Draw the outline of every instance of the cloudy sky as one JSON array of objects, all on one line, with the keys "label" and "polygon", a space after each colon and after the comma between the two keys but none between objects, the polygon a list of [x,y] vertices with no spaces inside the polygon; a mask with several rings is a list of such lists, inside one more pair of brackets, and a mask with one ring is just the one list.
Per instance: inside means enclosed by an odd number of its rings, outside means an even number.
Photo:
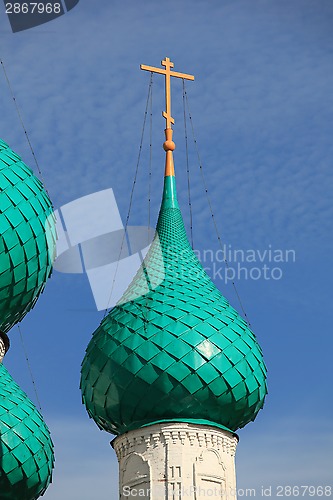
[{"label": "cloudy sky", "polygon": [[[281,269],[281,279],[249,278],[250,269],[263,267],[263,262],[239,263],[247,268],[235,283],[262,348],[268,368],[269,396],[255,423],[241,431],[237,458],[238,488],[254,488],[260,498],[262,488],[272,486],[272,499],[276,496],[276,486],[325,486],[331,484],[333,463],[332,444],[332,290],[333,54],[333,5],[331,0],[200,0],[138,1],[82,0],[70,13],[39,27],[13,34],[1,3],[0,8],[0,52],[55,208],[102,189],[113,188],[121,216],[125,221],[137,160],[150,74],[139,70],[140,63],[159,66],[161,59],[169,55],[178,71],[194,74],[197,80],[186,84],[196,137],[211,201],[223,243],[233,249],[294,251],[295,258],[287,262],[264,262],[268,267]],[[79,383],[80,364],[91,335],[101,320],[86,275],[54,273],[35,309],[24,320],[21,326],[43,409],[55,443],[57,460],[53,483],[44,499],[111,500],[117,499],[117,463],[108,441],[113,437],[99,431],[87,416],[80,400]],[[194,147],[190,140],[190,152],[194,245],[203,253],[206,248],[216,252],[218,248]],[[153,82],[153,124],[152,223],[156,220],[162,187],[163,159],[163,78],[156,76]],[[34,169],[34,164],[3,74],[0,78],[1,119],[0,136]],[[176,165],[179,196],[187,226],[189,222],[181,81],[173,82],[173,114],[175,118]],[[4,362],[11,373],[34,401],[34,392],[16,327],[11,333],[12,347]],[[146,136],[130,224],[147,226],[148,140]],[[207,263],[218,287],[239,311],[240,307],[233,289],[216,272],[216,263]],[[235,269],[239,262],[230,262]]]}]

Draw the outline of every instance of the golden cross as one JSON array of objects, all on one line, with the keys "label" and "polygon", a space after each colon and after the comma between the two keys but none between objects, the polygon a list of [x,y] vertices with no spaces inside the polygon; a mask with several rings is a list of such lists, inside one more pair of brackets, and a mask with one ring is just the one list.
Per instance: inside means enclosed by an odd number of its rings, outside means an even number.
[{"label": "golden cross", "polygon": [[170,61],[170,58],[166,57],[161,63],[166,69],[152,67],[145,65],[141,65],[140,68],[144,70],[165,75],[165,90],[166,106],[166,110],[162,114],[166,121],[166,129],[171,129],[171,124],[174,124],[174,120],[171,115],[171,87],[170,83],[171,77],[175,77],[193,81],[195,76],[176,72],[170,69],[174,67],[174,63]]}]

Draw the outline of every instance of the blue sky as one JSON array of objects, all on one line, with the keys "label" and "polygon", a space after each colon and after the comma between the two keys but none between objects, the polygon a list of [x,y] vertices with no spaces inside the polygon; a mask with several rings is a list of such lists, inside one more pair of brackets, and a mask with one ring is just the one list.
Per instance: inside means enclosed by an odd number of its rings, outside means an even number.
[{"label": "blue sky", "polygon": [[[254,330],[263,349],[268,369],[269,396],[255,423],[241,431],[237,459],[238,487],[260,489],[262,485],[330,485],[332,466],[332,315],[331,298],[332,266],[333,58],[333,3],[329,0],[304,0],[182,1],[165,3],[149,0],[140,5],[135,1],[82,0],[71,12],[48,24],[12,35],[2,3],[0,7],[0,54],[3,59],[55,208],[83,196],[112,186],[124,221],[126,216],[138,152],[149,74],[139,70],[140,63],[157,66],[165,56],[171,57],[177,70],[196,75],[196,81],[187,85],[196,135],[213,207],[224,243],[238,249],[294,249],[297,261],[283,264],[281,280],[240,280],[236,283]],[[100,320],[86,276],[54,273],[36,307],[21,324],[45,417],[54,437],[57,459],[54,480],[44,499],[103,500],[117,498],[117,464],[106,433],[100,432],[88,418],[80,401],[79,372],[86,345]],[[191,145],[191,170],[195,247],[218,250],[197,162]],[[163,164],[163,80],[154,78],[154,120],[152,214],[156,221],[162,186]],[[30,166],[34,165],[4,79],[0,77],[1,114],[0,135]],[[173,82],[173,114],[175,118],[176,165],[178,190],[186,224],[190,223],[188,213],[181,82]],[[12,375],[34,400],[33,390],[16,327],[11,333],[12,347],[5,361]],[[136,189],[131,224],[147,225],[147,153]],[[232,287],[216,280],[216,284],[239,311],[239,306]]]}]

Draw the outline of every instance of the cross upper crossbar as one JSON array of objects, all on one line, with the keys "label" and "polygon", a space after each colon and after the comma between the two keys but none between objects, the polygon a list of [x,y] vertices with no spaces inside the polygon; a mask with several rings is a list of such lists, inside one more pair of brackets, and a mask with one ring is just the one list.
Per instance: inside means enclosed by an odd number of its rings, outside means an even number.
[{"label": "cross upper crossbar", "polygon": [[149,71],[154,73],[163,74],[165,75],[165,90],[166,106],[166,110],[162,114],[166,121],[166,129],[171,128],[171,124],[174,124],[174,120],[171,115],[171,86],[170,81],[172,77],[180,78],[188,80],[194,80],[194,76],[192,75],[176,72],[170,69],[174,67],[174,63],[170,61],[170,58],[166,57],[161,63],[165,68],[165,69],[153,67],[152,66],[142,65],[139,67],[143,70]]}]

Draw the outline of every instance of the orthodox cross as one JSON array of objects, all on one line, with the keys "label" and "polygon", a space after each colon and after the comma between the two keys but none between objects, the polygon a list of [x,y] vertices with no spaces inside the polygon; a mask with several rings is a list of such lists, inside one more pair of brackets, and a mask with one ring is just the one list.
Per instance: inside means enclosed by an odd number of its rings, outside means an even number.
[{"label": "orthodox cross", "polygon": [[193,81],[195,76],[177,72],[170,70],[174,67],[174,63],[170,61],[170,58],[166,57],[160,64],[165,67],[165,69],[153,67],[145,65],[141,65],[140,68],[144,70],[165,75],[165,90],[166,106],[166,110],[162,114],[166,121],[166,129],[172,129],[171,125],[174,124],[174,120],[171,115],[171,87],[170,83],[171,77],[175,77]]}]

